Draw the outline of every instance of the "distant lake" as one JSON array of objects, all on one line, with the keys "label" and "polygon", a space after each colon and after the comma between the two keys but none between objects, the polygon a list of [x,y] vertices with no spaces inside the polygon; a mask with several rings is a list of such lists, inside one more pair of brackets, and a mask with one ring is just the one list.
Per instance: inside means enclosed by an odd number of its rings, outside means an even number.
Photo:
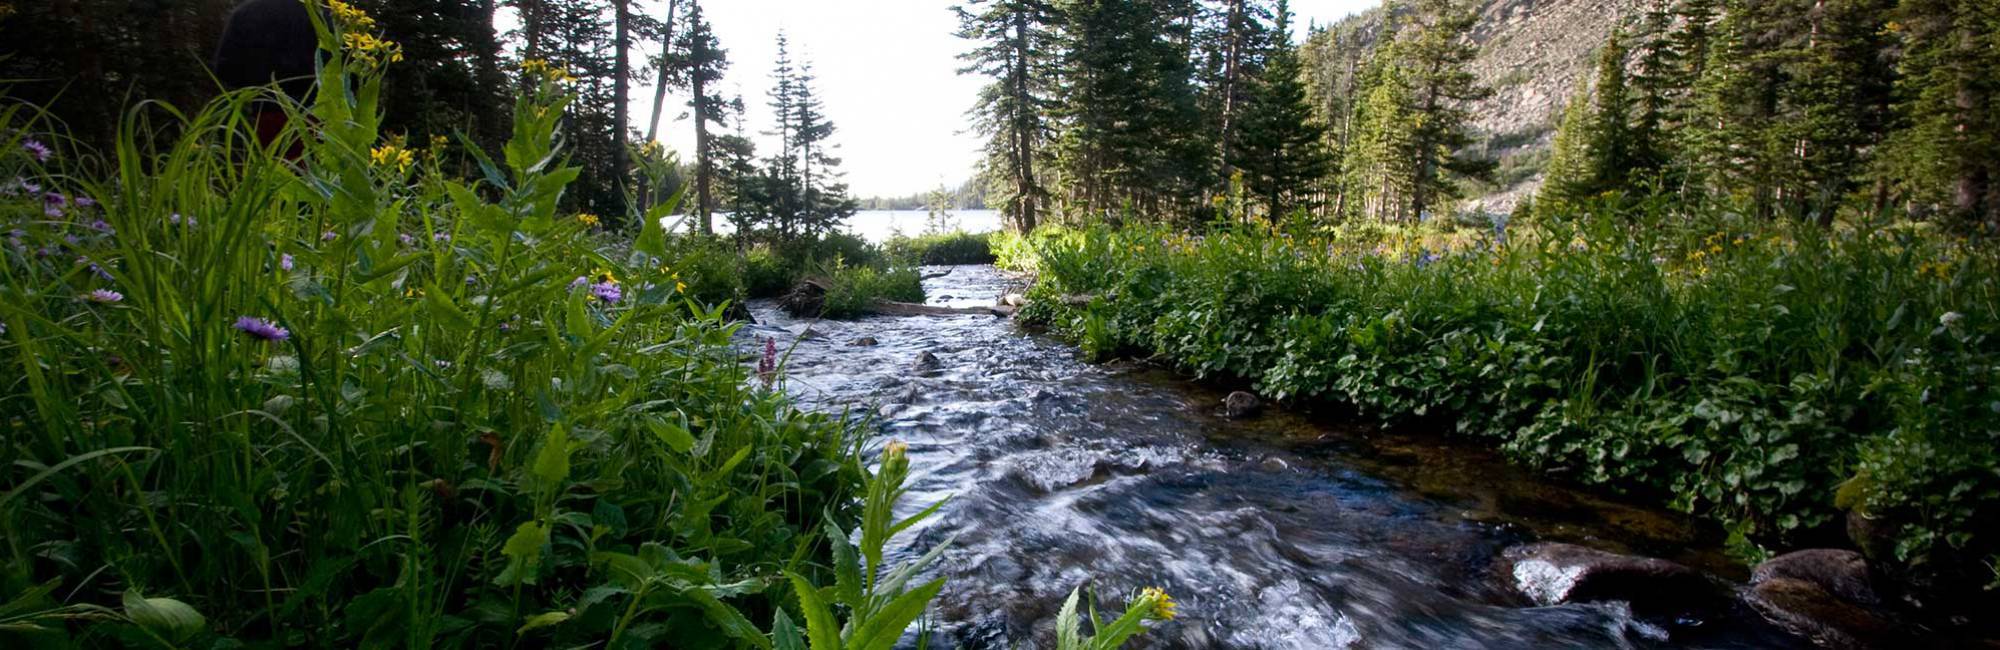
[{"label": "distant lake", "polygon": [[[925,210],[862,210],[845,220],[840,229],[874,243],[884,242],[897,232],[910,237],[922,234],[928,226],[929,216]],[[1001,230],[1000,213],[995,210],[953,210],[947,220],[947,229],[956,229],[971,233],[991,232]],[[718,233],[734,232],[725,215],[717,214],[714,221]]]}]

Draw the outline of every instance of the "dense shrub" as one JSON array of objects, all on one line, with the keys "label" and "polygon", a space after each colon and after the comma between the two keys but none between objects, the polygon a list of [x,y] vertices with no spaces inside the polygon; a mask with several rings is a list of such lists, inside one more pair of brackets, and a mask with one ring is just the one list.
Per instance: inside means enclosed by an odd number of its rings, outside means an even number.
[{"label": "dense shrub", "polygon": [[930,234],[913,237],[895,237],[886,242],[883,247],[891,260],[910,265],[960,265],[991,264],[997,261],[992,246],[993,233],[970,233],[957,231],[949,233]]},{"label": "dense shrub", "polygon": [[[1932,566],[1943,580],[2000,549],[2000,452],[1993,441],[2000,430],[2000,276],[2000,255],[1917,227],[1844,226],[1837,230],[1709,217],[1668,219],[1640,210],[1505,236],[1382,231],[1305,239],[1230,231],[1197,237],[1150,229],[1045,232],[1020,241],[1033,257],[1009,260],[1041,273],[1023,317],[1074,339],[1089,353],[1155,355],[1196,373],[1247,378],[1273,397],[1344,402],[1384,418],[1455,415],[1459,431],[1491,440],[1524,463],[1564,476],[1653,495],[1724,522],[1744,551],[1837,534],[1850,507],[1895,531],[1893,554],[1912,567]],[[1073,308],[1057,297],[1095,296]]]},{"label": "dense shrub", "polygon": [[904,302],[923,302],[924,296],[921,286],[921,277],[915,269],[908,267],[897,267],[880,270],[870,267],[842,267],[830,268],[824,275],[830,282],[820,315],[827,318],[844,319],[859,317],[869,312],[872,304],[878,299]]}]

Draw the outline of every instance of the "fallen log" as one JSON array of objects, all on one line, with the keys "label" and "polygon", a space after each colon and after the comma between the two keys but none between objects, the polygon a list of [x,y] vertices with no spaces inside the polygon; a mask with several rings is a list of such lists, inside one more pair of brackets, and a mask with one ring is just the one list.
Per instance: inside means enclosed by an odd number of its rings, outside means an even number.
[{"label": "fallen log", "polygon": [[871,310],[874,314],[897,316],[941,316],[976,315],[1011,316],[1013,310],[1000,307],[945,307],[877,299],[873,304]]}]

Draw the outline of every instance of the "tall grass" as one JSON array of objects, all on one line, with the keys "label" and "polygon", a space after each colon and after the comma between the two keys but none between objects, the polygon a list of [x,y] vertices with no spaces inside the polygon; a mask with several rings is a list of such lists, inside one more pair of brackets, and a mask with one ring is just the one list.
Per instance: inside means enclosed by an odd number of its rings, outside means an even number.
[{"label": "tall grass", "polygon": [[[842,636],[835,615],[867,632],[836,643],[842,647],[887,650],[942,584],[902,589],[925,565],[883,566],[884,546],[916,520],[888,522],[909,464],[894,442],[876,472],[863,465],[862,423],[794,409],[771,378],[753,382],[734,349],[722,302],[741,294],[713,240],[667,235],[660,223],[673,201],[646,216],[635,240],[596,230],[598,218],[558,212],[562,191],[579,173],[563,156],[557,131],[570,96],[564,71],[531,61],[512,136],[497,161],[467,142],[414,148],[381,133],[377,100],[388,49],[341,51],[342,33],[366,33],[370,23],[332,2],[334,23],[318,25],[326,57],[312,105],[244,91],[188,113],[149,103],[128,112],[114,150],[100,160],[62,147],[31,109],[0,105],[0,361],[9,368],[0,384],[0,644],[9,647],[774,647],[799,647],[791,616],[833,582],[839,610],[806,608],[814,648]],[[290,113],[290,128],[262,143],[246,116],[254,102]],[[847,599],[856,527],[871,579]],[[481,172],[476,182],[440,170],[461,155]]]},{"label": "tall grass", "polygon": [[[1298,238],[1253,232],[1219,232],[1200,237],[1153,229],[1050,231],[1013,244],[1015,264],[1031,264],[1041,275],[1024,316],[1077,340],[1093,355],[1152,355],[1197,374],[1239,378],[1276,397],[1347,404],[1389,420],[1453,421],[1459,432],[1497,443],[1515,459],[1558,475],[1641,493],[1723,522],[1744,552],[1836,541],[1854,512],[1865,549],[1942,586],[1991,581],[2000,539],[1999,431],[2000,257],[1987,247],[1934,233],[1922,225],[1851,224],[1832,231],[1790,223],[1752,223],[1722,215],[1683,215],[1654,204],[1513,233],[1432,233],[1394,229]],[[1063,304],[1078,295],[1094,296],[1082,307]]]},{"label": "tall grass", "polygon": [[[827,524],[852,525],[864,471],[856,428],[833,417],[797,412],[778,393],[753,386],[728,345],[733,326],[688,293],[655,217],[625,256],[602,254],[589,223],[557,213],[558,197],[578,171],[561,157],[555,132],[569,97],[555,74],[540,74],[516,105],[517,129],[499,162],[466,145],[484,178],[471,184],[437,172],[447,146],[412,152],[378,133],[379,70],[335,53],[313,106],[285,105],[294,126],[276,142],[257,143],[244,116],[253,94],[233,94],[190,115],[148,105],[131,111],[103,176],[57,176],[62,154],[45,163],[23,148],[22,112],[6,112],[0,178],[19,179],[1,209],[12,229],[0,274],[0,354],[11,367],[0,401],[5,476],[0,515],[8,562],[0,581],[0,628],[38,645],[201,644],[225,637],[289,645],[506,645],[596,639],[635,644],[770,643],[745,617],[768,617],[791,596],[781,571],[821,576]],[[643,590],[618,579],[621,556],[644,557],[657,573]],[[159,128],[184,134],[153,146]]]}]

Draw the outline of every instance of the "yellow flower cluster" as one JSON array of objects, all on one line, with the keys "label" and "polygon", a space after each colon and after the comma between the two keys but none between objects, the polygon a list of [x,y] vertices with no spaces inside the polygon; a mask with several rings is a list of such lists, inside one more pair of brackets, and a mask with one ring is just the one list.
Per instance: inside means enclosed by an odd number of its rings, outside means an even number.
[{"label": "yellow flower cluster", "polygon": [[364,11],[340,0],[328,0],[327,5],[331,13],[345,30],[372,30],[375,25],[375,20]]},{"label": "yellow flower cluster", "polygon": [[393,165],[399,172],[406,171],[414,164],[414,156],[411,151],[394,143],[390,143],[374,148],[371,152],[371,159],[374,165],[388,167]]},{"label": "yellow flower cluster", "polygon": [[399,45],[366,32],[350,32],[343,35],[343,41],[349,53],[354,59],[370,66],[399,62],[404,60]]},{"label": "yellow flower cluster", "polygon": [[571,83],[577,79],[566,69],[542,59],[529,59],[523,61],[520,66],[522,71],[529,76],[544,79],[558,83]]},{"label": "yellow flower cluster", "polygon": [[588,213],[580,213],[575,216],[576,220],[585,226],[594,228],[601,225],[601,219],[596,215]]},{"label": "yellow flower cluster", "polygon": [[1929,262],[1919,265],[1917,274],[1921,277],[1929,276],[1940,281],[1949,281],[1952,277],[1952,263],[1948,261],[1941,261],[1937,262]]},{"label": "yellow flower cluster", "polygon": [[599,268],[593,272],[591,277],[598,283],[619,284],[620,281],[610,269]]},{"label": "yellow flower cluster", "polygon": [[1159,587],[1146,587],[1141,592],[1136,604],[1150,608],[1147,617],[1154,620],[1165,621],[1175,619],[1177,615],[1176,609],[1177,605],[1169,594]]}]

